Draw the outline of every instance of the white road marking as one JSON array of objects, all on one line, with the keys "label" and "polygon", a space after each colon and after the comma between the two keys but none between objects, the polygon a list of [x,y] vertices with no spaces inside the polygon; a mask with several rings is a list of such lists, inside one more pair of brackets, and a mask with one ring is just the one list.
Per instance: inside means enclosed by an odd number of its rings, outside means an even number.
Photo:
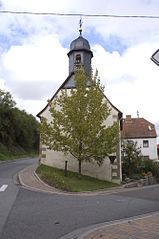
[{"label": "white road marking", "polygon": [[4,185],[0,187],[0,192],[1,192],[5,191],[8,186],[9,185]]}]

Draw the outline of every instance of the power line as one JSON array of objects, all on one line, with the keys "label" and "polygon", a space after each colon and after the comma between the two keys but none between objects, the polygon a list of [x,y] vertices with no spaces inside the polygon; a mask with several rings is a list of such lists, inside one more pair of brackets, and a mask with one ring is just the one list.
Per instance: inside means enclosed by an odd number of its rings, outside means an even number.
[{"label": "power line", "polygon": [[73,13],[60,13],[38,12],[19,11],[2,10],[0,10],[0,14],[7,14],[24,15],[35,15],[52,16],[67,16],[67,17],[71,16],[80,17],[80,16],[87,17],[98,17],[115,18],[137,18],[154,19],[159,19],[159,16],[147,15],[121,15],[105,14],[89,14]]}]

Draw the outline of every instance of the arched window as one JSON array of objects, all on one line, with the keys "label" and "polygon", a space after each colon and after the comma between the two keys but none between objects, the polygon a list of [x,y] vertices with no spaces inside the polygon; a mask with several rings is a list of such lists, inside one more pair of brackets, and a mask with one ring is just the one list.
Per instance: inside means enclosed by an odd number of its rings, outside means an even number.
[{"label": "arched window", "polygon": [[81,55],[79,54],[76,55],[76,60],[77,62],[81,62]]}]

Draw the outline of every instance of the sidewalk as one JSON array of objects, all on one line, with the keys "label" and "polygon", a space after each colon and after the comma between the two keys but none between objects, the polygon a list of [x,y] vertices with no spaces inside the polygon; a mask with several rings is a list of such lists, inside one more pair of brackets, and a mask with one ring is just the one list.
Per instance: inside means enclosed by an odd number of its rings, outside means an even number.
[{"label": "sidewalk", "polygon": [[31,190],[46,192],[51,193],[62,193],[61,191],[50,186],[41,181],[39,177],[35,174],[35,171],[38,166],[39,165],[32,165],[28,167],[19,172],[18,176],[20,184],[25,187]]},{"label": "sidewalk", "polygon": [[[78,230],[62,237],[61,239],[119,239],[159,239],[159,212],[155,212],[157,213],[152,213],[145,215],[122,220],[99,224]],[[38,165],[32,165],[19,172],[18,176],[21,185],[31,190],[57,194],[66,194],[66,193],[52,187],[48,185],[41,181],[35,173],[35,171]],[[88,192],[78,193],[79,197],[80,196],[90,195],[91,196],[99,194],[105,194],[116,193],[124,191],[136,190],[139,188],[134,188],[128,189],[121,187],[117,188],[107,189],[94,192]],[[73,195],[73,194],[77,195],[77,193],[67,193]]]},{"label": "sidewalk", "polygon": [[[46,184],[42,181],[41,180],[35,172],[35,171],[38,166],[39,165],[32,165],[19,172],[18,177],[21,185],[27,188],[32,190],[45,192],[52,193],[64,194],[75,195],[93,195],[109,193],[114,193],[123,191],[127,190],[122,187],[117,187],[101,190],[97,191],[85,192],[75,193],[77,192],[65,192],[58,189],[52,187]],[[131,189],[126,189],[129,190]]]},{"label": "sidewalk", "polygon": [[159,239],[159,213],[157,214],[153,214],[142,218],[134,219],[130,219],[126,221],[121,221],[123,220],[113,223],[111,224],[113,225],[106,225],[101,228],[94,231],[89,231],[82,236],[81,239],[131,239]]}]

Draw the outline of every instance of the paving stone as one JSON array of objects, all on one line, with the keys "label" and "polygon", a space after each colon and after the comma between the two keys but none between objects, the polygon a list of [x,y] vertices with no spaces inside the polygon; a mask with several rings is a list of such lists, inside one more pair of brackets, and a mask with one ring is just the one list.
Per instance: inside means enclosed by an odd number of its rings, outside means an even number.
[{"label": "paving stone", "polygon": [[145,218],[134,220],[129,222],[125,222],[117,225],[113,225],[107,226],[103,229],[100,229],[96,231],[91,233],[83,238],[84,239],[131,239],[159,239],[159,214],[157,215],[153,215]]}]

